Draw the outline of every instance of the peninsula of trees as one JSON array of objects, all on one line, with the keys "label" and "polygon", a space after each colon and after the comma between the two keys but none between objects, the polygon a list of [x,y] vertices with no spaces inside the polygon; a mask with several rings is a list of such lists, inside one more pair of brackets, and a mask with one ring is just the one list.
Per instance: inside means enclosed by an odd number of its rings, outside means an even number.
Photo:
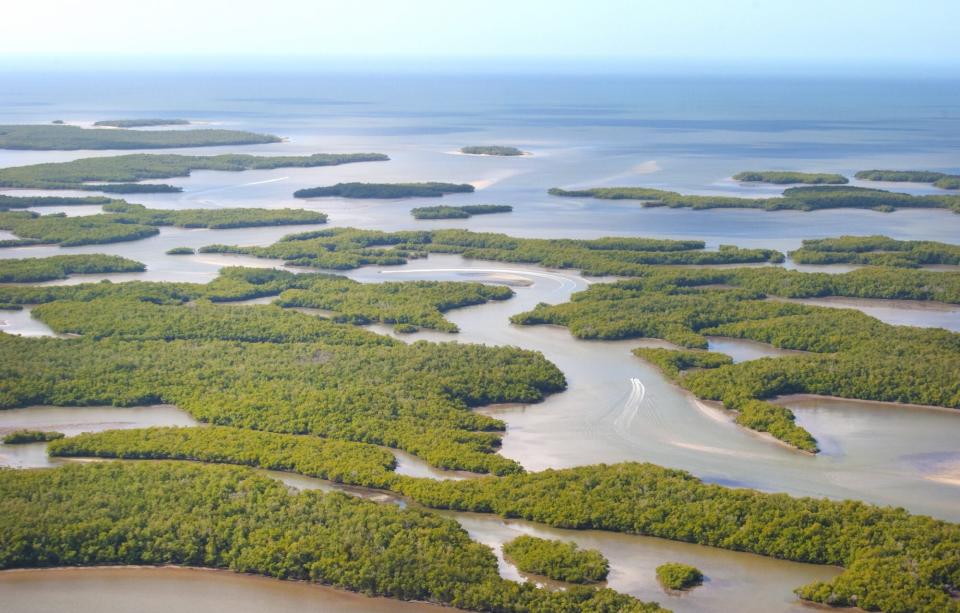
[{"label": "peninsula of trees", "polygon": [[[135,154],[81,159],[67,162],[46,163],[0,169],[0,188],[79,189],[95,191],[125,191],[141,188],[145,191],[180,191],[179,187],[151,184],[128,185],[145,179],[159,179],[189,176],[192,170],[240,171],[298,167],[318,167],[360,162],[389,160],[386,155],[375,153],[356,153],[352,154],[315,154],[307,156],[257,156],[241,154],[228,154],[212,156],[196,156],[169,154]],[[120,184],[121,190],[110,190]]]},{"label": "peninsula of trees", "polygon": [[141,239],[158,234],[160,226],[219,229],[283,225],[324,224],[327,218],[325,214],[301,209],[268,209],[252,208],[159,210],[120,201],[112,201],[102,207],[105,213],[87,216],[66,216],[62,214],[40,215],[31,211],[16,211],[0,212],[0,227],[34,244],[57,244],[64,246],[111,243]]},{"label": "peninsula of trees", "polygon": [[[610,284],[595,284],[563,305],[538,305],[534,310],[511,317],[512,323],[564,325],[578,338],[660,338],[686,349],[676,352],[665,349],[636,349],[635,354],[655,364],[679,384],[701,398],[718,401],[737,414],[737,422],[746,427],[768,433],[802,450],[817,452],[816,440],[795,422],[791,411],[770,401],[783,394],[809,393],[851,398],[960,408],[960,367],[959,334],[940,329],[891,326],[857,311],[766,300],[766,296],[836,295],[927,299],[946,296],[960,300],[960,273],[935,273],[898,269],[870,268],[843,274],[805,273],[772,268],[713,271],[659,270],[644,277]],[[731,364],[726,358],[689,350],[707,348],[707,335],[742,338],[808,353]]]},{"label": "peninsula of trees", "polygon": [[157,118],[151,119],[121,119],[97,121],[92,125],[100,127],[129,128],[146,127],[188,125],[192,122],[182,119],[161,119]]},{"label": "peninsula of trees", "polygon": [[86,128],[64,125],[0,125],[0,149],[33,150],[94,150],[117,149],[149,149],[260,144],[281,142],[281,138],[273,135],[234,130],[212,129],[172,130],[134,130],[106,128]]},{"label": "peninsula of trees", "polygon": [[60,432],[48,431],[22,430],[18,430],[3,436],[2,441],[5,444],[27,444],[37,442],[47,442],[64,438],[64,434]]},{"label": "peninsula of trees", "polygon": [[468,146],[460,148],[460,152],[465,154],[472,155],[507,156],[520,156],[525,155],[523,151],[517,148],[508,146]]},{"label": "peninsula of trees", "polygon": [[3,264],[0,268],[0,282],[39,282],[58,279],[64,279],[73,274],[140,272],[146,270],[145,264],[119,256],[98,254],[77,254],[54,256],[43,258],[7,259],[2,260]]},{"label": "peninsula of trees", "polygon": [[336,197],[362,199],[391,199],[415,197],[440,197],[452,193],[469,193],[474,191],[474,186],[467,184],[455,184],[439,182],[405,183],[366,183],[353,182],[349,183],[339,183],[334,185],[297,190],[293,195],[297,198]]},{"label": "peninsula of trees", "polygon": [[593,583],[605,580],[609,572],[609,562],[600,551],[579,549],[575,543],[543,539],[527,535],[523,535],[503,545],[503,555],[514,562],[520,571],[547,577],[551,579],[573,583]]},{"label": "peninsula of trees", "polygon": [[109,204],[116,201],[110,198],[94,196],[82,197],[40,196],[22,196],[0,195],[0,212],[12,209],[22,209],[32,207],[61,206],[77,206],[100,205]]},{"label": "peninsula of trees", "polygon": [[490,214],[511,212],[514,207],[507,205],[468,205],[464,206],[436,206],[415,208],[410,211],[415,219],[464,219],[476,215]]},{"label": "peninsula of trees", "polygon": [[803,240],[801,248],[789,254],[793,261],[803,264],[848,264],[890,266],[914,268],[927,265],[960,265],[960,246],[931,241],[902,241],[879,235],[872,236],[845,236],[834,238]]},{"label": "peninsula of trees", "polygon": [[258,257],[284,259],[288,265],[344,270],[369,265],[400,265],[412,258],[423,257],[429,253],[455,253],[467,258],[522,263],[537,263],[548,267],[578,269],[589,275],[645,275],[653,264],[722,264],[757,262],[780,262],[784,260],[782,253],[767,249],[743,249],[732,246],[723,246],[717,251],[705,251],[705,242],[694,240],[670,240],[624,237],[609,237],[590,240],[562,239],[527,239],[492,233],[479,233],[460,230],[411,231],[389,233],[348,228],[337,228],[290,235],[267,247],[251,247],[212,245],[200,248],[200,252],[221,253],[239,253]]},{"label": "peninsula of trees", "polygon": [[920,196],[877,189],[849,186],[825,185],[787,188],[781,196],[766,198],[748,198],[724,196],[683,195],[676,192],[640,187],[614,187],[568,190],[553,188],[548,191],[551,195],[569,197],[587,197],[611,200],[640,200],[645,207],[659,207],[704,209],[719,208],[750,208],[770,211],[787,210],[811,211],[834,208],[863,208],[886,212],[891,212],[899,208],[944,208],[960,214],[960,196],[950,195],[926,195]]},{"label": "peninsula of trees", "polygon": [[849,180],[843,175],[832,173],[814,173],[787,171],[744,171],[733,176],[734,180],[742,182],[757,182],[775,184],[800,184],[817,185],[821,184],[838,185],[848,184]]},{"label": "peninsula of trees", "polygon": [[953,175],[940,172],[922,171],[873,170],[867,170],[856,173],[855,177],[862,180],[875,181],[930,183],[939,188],[950,190],[960,189],[960,175]]}]

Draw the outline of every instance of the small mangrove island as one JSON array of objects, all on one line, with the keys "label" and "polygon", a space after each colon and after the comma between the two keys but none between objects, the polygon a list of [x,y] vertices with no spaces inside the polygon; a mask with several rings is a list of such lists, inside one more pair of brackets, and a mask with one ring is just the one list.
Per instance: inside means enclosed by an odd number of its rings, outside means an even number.
[{"label": "small mangrove island", "polygon": [[873,170],[867,170],[856,173],[855,178],[862,180],[873,181],[899,182],[929,183],[939,188],[949,190],[955,190],[960,189],[960,175],[954,175],[940,172],[922,171]]},{"label": "small mangrove island", "polygon": [[700,570],[693,566],[680,563],[667,563],[657,567],[656,574],[659,581],[665,588],[673,590],[686,590],[696,586],[702,584],[704,576]]},{"label": "small mangrove island", "polygon": [[524,535],[503,544],[503,554],[523,572],[544,576],[551,579],[573,583],[593,583],[605,580],[609,572],[609,562],[599,550],[580,550],[575,543],[545,539]]},{"label": "small mangrove island", "polygon": [[476,205],[454,206],[442,206],[421,207],[412,209],[411,213],[415,219],[464,219],[476,215],[503,213],[512,212],[513,207],[509,205]]},{"label": "small mangrove island", "polygon": [[156,130],[146,131],[110,128],[86,128],[64,125],[0,125],[0,149],[31,150],[94,150],[117,149],[143,149],[243,145],[275,143],[283,141],[279,136],[235,130],[213,129],[178,130]]},{"label": "small mangrove island", "polygon": [[400,183],[370,183],[351,182],[298,190],[293,195],[298,198],[334,197],[361,199],[392,199],[416,197],[440,197],[452,193],[469,193],[475,190],[474,186],[469,184],[456,184],[440,182]]},{"label": "small mangrove island", "polygon": [[821,184],[840,185],[846,184],[850,181],[843,175],[831,173],[813,173],[789,171],[745,171],[732,176],[734,180],[742,182],[755,182],[775,184],[800,184],[817,185]]},{"label": "small mangrove island", "polygon": [[461,153],[469,155],[504,156],[520,156],[525,155],[523,151],[517,148],[508,146],[465,146],[460,149]]}]

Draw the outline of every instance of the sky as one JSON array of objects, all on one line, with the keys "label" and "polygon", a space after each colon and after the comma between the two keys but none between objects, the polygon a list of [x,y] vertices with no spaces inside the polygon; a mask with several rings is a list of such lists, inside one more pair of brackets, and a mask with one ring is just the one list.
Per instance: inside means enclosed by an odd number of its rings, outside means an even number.
[{"label": "sky", "polygon": [[478,64],[546,64],[558,67],[604,62],[626,68],[677,62],[713,64],[752,64],[805,63],[827,65],[932,65],[960,68],[960,0],[313,0],[14,0],[4,3],[0,35],[0,64],[25,64],[40,59],[70,62],[87,58],[116,63],[135,58],[194,57],[200,60],[245,56],[265,61],[292,57],[352,61],[378,60],[399,65],[425,65],[470,59]]}]

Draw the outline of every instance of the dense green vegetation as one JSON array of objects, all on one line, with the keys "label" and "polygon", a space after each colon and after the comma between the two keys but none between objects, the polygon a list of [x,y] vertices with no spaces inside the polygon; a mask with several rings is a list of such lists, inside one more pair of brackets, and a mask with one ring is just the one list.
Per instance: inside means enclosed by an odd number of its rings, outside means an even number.
[{"label": "dense green vegetation", "polygon": [[38,442],[46,442],[64,438],[64,434],[59,432],[49,431],[20,430],[4,435],[1,441],[5,444],[24,444]]},{"label": "dense green vegetation", "polygon": [[526,613],[601,613],[658,611],[658,607],[606,589],[579,588],[562,592],[552,592],[500,579],[496,559],[490,549],[473,541],[455,521],[426,513],[362,500],[337,493],[305,492],[292,495],[282,483],[242,468],[162,462],[158,463],[119,463],[40,470],[0,471],[0,513],[6,519],[0,526],[0,568],[137,564],[156,565],[171,564],[228,569],[286,579],[311,581],[393,598],[437,602],[469,610]]},{"label": "dense green vegetation", "polygon": [[591,583],[605,580],[609,572],[609,563],[602,553],[596,550],[580,550],[575,543],[543,539],[526,535],[522,535],[503,545],[503,552],[521,571],[544,576],[555,580],[576,583]]},{"label": "dense green vegetation", "polygon": [[148,131],[94,128],[87,129],[75,126],[59,125],[0,125],[0,148],[24,150],[92,150],[115,149],[144,149],[259,144],[282,142],[278,136],[234,130],[211,129]]},{"label": "dense green vegetation", "polygon": [[52,443],[55,453],[67,448],[69,455],[137,458],[192,457],[220,462],[256,465],[258,461],[310,475],[338,474],[346,484],[356,476],[356,485],[384,485],[430,507],[487,513],[536,521],[560,528],[605,530],[653,536],[804,562],[844,566],[844,572],[832,580],[798,588],[800,596],[820,603],[896,612],[925,612],[960,611],[960,606],[948,594],[960,584],[960,526],[912,514],[900,509],[878,507],[859,502],[793,497],[703,483],[687,472],[638,463],[590,466],[462,481],[441,481],[393,475],[372,451],[355,450],[344,457],[357,459],[358,470],[351,473],[349,459],[339,462],[335,454],[321,454],[319,462],[311,459],[312,438],[288,435],[270,443],[268,432],[206,435],[203,428],[155,429],[98,433]]},{"label": "dense green vegetation", "polygon": [[858,502],[795,497],[706,484],[685,472],[646,464],[629,463],[614,465],[600,465],[456,482],[409,478],[402,481],[403,492],[427,506],[488,513],[536,521],[563,528],[607,530],[648,535],[799,561],[843,566],[846,570],[831,581],[814,583],[797,589],[802,598],[826,604],[902,613],[960,611],[960,604],[948,592],[960,585],[960,526],[922,516],[912,516],[902,509],[882,508]]},{"label": "dense green vegetation", "polygon": [[174,427],[125,430],[110,430],[93,434],[84,434],[59,441],[49,447],[50,455],[58,457],[91,457],[133,459],[173,459],[236,464],[272,470],[288,471],[336,482],[384,489],[392,485],[396,460],[389,451],[373,445],[307,436],[273,433],[219,426],[195,428],[180,428]]},{"label": "dense green vegetation", "polygon": [[931,183],[937,187],[950,190],[960,189],[960,175],[952,175],[940,172],[920,171],[871,170],[857,172],[855,177],[862,180],[877,181]]},{"label": "dense green vegetation", "polygon": [[146,270],[145,264],[119,256],[98,254],[77,254],[46,257],[42,258],[4,259],[0,265],[0,282],[36,282],[67,278],[71,274],[138,272]]},{"label": "dense green vegetation", "polygon": [[789,254],[795,262],[803,264],[835,264],[840,263],[905,267],[915,268],[924,265],[947,264],[955,265],[960,263],[960,246],[931,241],[902,241],[879,235],[872,236],[843,236],[835,238],[804,240],[802,248]]},{"label": "dense green vegetation", "polygon": [[200,252],[239,253],[267,258],[279,258],[294,266],[309,266],[328,269],[349,269],[369,265],[400,265],[412,258],[423,257],[429,252],[459,254],[466,258],[521,263],[533,263],[552,268],[580,269],[587,275],[637,275],[649,273],[651,264],[723,264],[753,262],[783,262],[783,255],[776,251],[767,249],[742,249],[732,246],[723,246],[717,251],[705,251],[703,241],[689,240],[669,240],[623,237],[609,237],[590,240],[562,239],[526,239],[491,233],[477,233],[464,230],[443,230],[388,233],[348,228],[337,228],[290,235],[267,247],[249,247],[214,245],[201,248]]},{"label": "dense green vegetation", "polygon": [[550,195],[572,197],[588,197],[613,200],[639,200],[647,207],[664,206],[675,208],[709,209],[714,208],[753,208],[771,211],[782,210],[793,210],[810,211],[834,208],[865,208],[888,212],[901,208],[945,208],[960,214],[960,196],[948,195],[930,195],[916,196],[908,194],[868,188],[829,185],[825,186],[794,187],[786,189],[781,196],[766,198],[748,198],[724,196],[683,195],[676,192],[640,187],[616,187],[569,190],[554,188],[549,190]]},{"label": "dense green vegetation", "polygon": [[511,212],[514,208],[509,205],[468,205],[466,206],[443,206],[421,207],[412,209],[411,214],[417,219],[461,219],[468,218],[474,215],[501,213]]},{"label": "dense green vegetation", "polygon": [[277,269],[259,268],[226,267],[219,270],[219,276],[208,284],[136,281],[117,283],[106,281],[73,285],[39,286],[0,286],[0,303],[15,304],[41,304],[58,300],[77,301],[88,301],[100,298],[125,298],[150,302],[157,304],[182,304],[196,300],[205,299],[215,302],[225,302],[277,295],[289,288],[306,287],[315,275],[309,274],[295,274]]},{"label": "dense green vegetation", "polygon": [[311,433],[333,438],[375,443],[404,449],[439,467],[501,473],[520,471],[518,463],[495,454],[503,422],[471,412],[470,407],[499,402],[534,402],[565,387],[563,375],[540,354],[514,348],[418,342],[408,345],[350,326],[273,306],[219,306],[196,298],[233,299],[273,293],[303,283],[299,276],[238,270],[206,287],[189,284],[89,284],[72,288],[5,288],[1,302],[13,304],[47,299],[32,313],[55,330],[83,335],[78,339],[21,338],[0,334],[0,408],[45,403],[60,405],[174,403],[205,422],[281,432]]},{"label": "dense green vegetation", "polygon": [[511,156],[521,156],[524,152],[516,147],[504,146],[467,146],[460,149],[461,153],[473,155]]},{"label": "dense green vegetation", "polygon": [[158,126],[188,125],[192,122],[182,119],[119,119],[115,120],[103,120],[95,122],[93,126],[123,128],[149,127]]},{"label": "dense green vegetation", "polygon": [[402,331],[415,331],[418,327],[431,328],[447,332],[458,332],[457,326],[444,318],[443,313],[451,309],[484,303],[490,300],[505,300],[514,295],[508,287],[486,285],[479,283],[424,281],[374,283],[361,283],[335,275],[316,275],[307,287],[285,290],[275,303],[285,307],[302,307],[323,309],[333,311],[335,321],[364,325],[373,322],[394,324]]},{"label": "dense green vegetation", "polygon": [[[662,367],[666,373],[700,398],[721,401],[727,408],[738,412],[738,424],[771,434],[799,448],[815,452],[815,440],[795,423],[791,411],[765,401],[781,395],[799,393],[825,394],[848,398],[923,404],[960,408],[960,335],[943,330],[887,325],[860,312],[765,300],[766,295],[867,295],[871,297],[958,298],[956,273],[928,273],[941,287],[921,287],[928,278],[915,271],[875,268],[838,275],[817,275],[772,268],[711,271],[661,270],[635,280],[593,285],[563,305],[538,305],[534,310],[514,316],[511,321],[518,324],[553,324],[567,326],[577,338],[660,338],[685,348],[706,349],[708,335],[742,338],[809,353],[730,364],[708,355],[688,352],[671,355],[665,350],[637,350],[637,354]],[[913,283],[921,284],[915,293],[910,289]]]},{"label": "dense green vegetation", "polygon": [[191,255],[195,254],[195,250],[190,247],[175,247],[170,249],[165,252],[166,255]]},{"label": "dense green vegetation", "polygon": [[31,207],[58,206],[91,205],[104,205],[115,201],[109,198],[93,196],[87,197],[65,197],[43,196],[18,196],[0,195],[0,211],[12,209],[21,209]]},{"label": "dense green vegetation", "polygon": [[0,229],[9,230],[21,238],[33,239],[36,243],[56,244],[67,246],[110,243],[140,239],[158,234],[158,226],[219,229],[283,225],[316,224],[326,223],[326,214],[300,209],[271,209],[253,208],[164,210],[147,208],[138,204],[130,204],[123,201],[112,201],[103,206],[103,214],[84,216],[67,216],[61,213],[42,216],[31,211],[0,212]]},{"label": "dense green vegetation", "polygon": [[[227,154],[211,156],[198,156],[167,154],[137,154],[79,159],[74,161],[46,163],[0,169],[0,187],[14,188],[61,189],[84,189],[106,191],[120,183],[123,191],[140,188],[149,191],[160,189],[169,191],[172,187],[154,184],[129,185],[137,181],[189,176],[192,170],[240,171],[244,170],[328,166],[359,162],[389,160],[386,155],[375,153],[357,153],[353,154],[315,154],[307,156],[257,156],[241,154]],[[88,182],[102,182],[108,185],[93,185]],[[150,134],[154,132],[134,132],[138,134]],[[118,130],[105,130],[114,134]]]},{"label": "dense green vegetation", "polygon": [[776,184],[802,184],[817,185],[822,184],[841,185],[846,184],[850,181],[843,175],[831,173],[813,173],[789,171],[744,171],[733,176],[733,180],[744,182],[758,182]]},{"label": "dense green vegetation", "polygon": [[351,182],[320,187],[297,190],[293,195],[297,198],[332,197],[367,199],[388,199],[418,197],[440,197],[450,193],[467,193],[475,191],[471,184],[457,184],[438,182],[406,183],[367,183]]},{"label": "dense green vegetation", "polygon": [[701,584],[703,580],[703,575],[701,571],[695,567],[680,563],[667,563],[657,567],[656,572],[657,578],[664,587],[675,590],[686,590]]}]

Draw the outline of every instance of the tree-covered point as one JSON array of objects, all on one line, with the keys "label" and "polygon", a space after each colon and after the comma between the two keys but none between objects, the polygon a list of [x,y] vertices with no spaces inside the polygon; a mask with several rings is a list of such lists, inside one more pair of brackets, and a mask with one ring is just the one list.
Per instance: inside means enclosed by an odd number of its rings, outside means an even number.
[{"label": "tree-covered point", "polygon": [[674,590],[687,590],[703,583],[703,575],[701,571],[695,567],[690,565],[673,562],[662,564],[656,568],[656,575],[659,581],[664,587]]},{"label": "tree-covered point", "polygon": [[38,282],[59,279],[64,279],[73,274],[141,272],[147,269],[143,263],[119,256],[99,254],[77,254],[40,258],[6,259],[0,260],[0,282]]},{"label": "tree-covered point", "polygon": [[748,208],[772,211],[783,210],[793,210],[810,211],[835,208],[863,208],[886,212],[890,212],[900,208],[944,208],[960,214],[960,196],[948,195],[926,195],[920,196],[877,189],[848,186],[826,185],[787,188],[781,196],[765,198],[749,198],[725,196],[684,195],[676,192],[640,187],[613,187],[572,190],[553,188],[549,190],[550,195],[570,197],[588,197],[612,200],[640,200],[645,207],[659,207],[704,209],[721,208]]},{"label": "tree-covered point", "polygon": [[175,247],[170,249],[165,252],[166,255],[191,255],[195,254],[195,250],[190,247]]},{"label": "tree-covered point", "polygon": [[837,185],[847,184],[849,180],[843,175],[832,173],[815,173],[788,171],[745,171],[732,176],[734,180],[742,182],[757,182],[775,184],[799,184],[818,185],[822,184]]},{"label": "tree-covered point", "polygon": [[522,535],[503,545],[503,552],[521,571],[544,576],[555,580],[573,583],[591,583],[605,580],[609,572],[609,562],[599,550],[580,550],[575,543],[537,538],[527,535]]},{"label": "tree-covered point", "polygon": [[[943,330],[888,325],[857,311],[766,300],[766,294],[794,294],[817,289],[822,276],[774,268],[713,271],[661,270],[642,278],[610,284],[596,284],[560,305],[538,305],[534,310],[511,317],[512,323],[564,325],[578,338],[660,338],[685,348],[706,349],[708,335],[742,338],[809,353],[756,360],[735,364],[704,354],[680,353],[672,356],[668,350],[637,350],[637,354],[654,362],[682,386],[701,398],[721,401],[726,408],[738,412],[738,424],[769,433],[803,450],[817,451],[813,436],[794,423],[793,412],[766,401],[783,394],[810,393],[857,399],[923,404],[960,409],[960,335]],[[929,296],[930,287],[921,287],[916,294],[909,291],[911,284],[923,284],[916,271],[876,268],[829,276],[834,295],[857,295],[862,293],[875,297]],[[960,273],[927,273],[937,282],[953,285],[946,291],[956,300]],[[734,289],[716,288],[716,284],[740,286]]]},{"label": "tree-covered point", "polygon": [[[168,154],[134,154],[80,159],[66,162],[52,162],[0,169],[0,187],[50,189],[81,189],[100,190],[102,186],[88,184],[94,182],[131,184],[142,180],[187,177],[194,170],[236,171],[271,169],[293,167],[318,167],[360,162],[389,160],[387,155],[376,153],[353,153],[349,154],[315,154],[307,156],[257,156],[241,154],[227,154],[211,156],[199,156]],[[172,187],[153,184],[143,184],[150,190]],[[129,185],[123,185],[124,190],[134,189]],[[134,132],[138,134],[150,134],[154,132]],[[103,130],[114,134],[118,130]]]},{"label": "tree-covered point", "polygon": [[476,215],[490,214],[512,212],[513,207],[509,205],[468,205],[464,206],[436,206],[415,208],[410,211],[415,219],[464,219]]},{"label": "tree-covered point", "polygon": [[236,464],[272,470],[287,471],[340,483],[377,488],[391,487],[396,461],[389,451],[373,445],[302,435],[281,434],[220,426],[183,428],[170,427],[107,431],[80,435],[59,441],[48,448],[49,455],[56,457],[91,457],[133,459],[171,459]]},{"label": "tree-covered point", "polygon": [[510,156],[521,156],[525,153],[516,147],[506,146],[465,146],[460,149],[461,153],[472,155]]},{"label": "tree-covered point", "polygon": [[469,184],[457,184],[438,182],[400,183],[370,183],[350,182],[326,186],[298,190],[292,195],[297,198],[334,197],[365,199],[391,199],[417,197],[441,197],[447,194],[456,193],[469,193],[474,191],[474,186]]},{"label": "tree-covered point", "polygon": [[104,205],[115,201],[109,198],[96,196],[80,197],[35,196],[22,196],[0,195],[0,211],[12,209],[22,209],[31,207],[64,206]]},{"label": "tree-covered point", "polygon": [[61,213],[42,216],[31,211],[0,212],[0,229],[5,229],[22,238],[32,239],[38,243],[72,246],[118,242],[141,239],[158,234],[160,226],[219,229],[283,225],[324,224],[328,218],[325,214],[301,209],[273,209],[251,208],[159,210],[120,201],[113,201],[103,206],[103,214],[84,216],[67,216]]},{"label": "tree-covered point", "polygon": [[804,240],[801,248],[789,254],[795,262],[803,264],[832,264],[843,263],[850,264],[891,266],[915,268],[919,266],[945,264],[953,265],[960,264],[960,246],[931,241],[898,240],[879,235],[872,236],[844,236],[833,238]]},{"label": "tree-covered point", "polygon": [[100,127],[128,128],[183,125],[190,125],[190,121],[182,119],[173,119],[147,118],[145,119],[118,119],[97,121],[92,125]]},{"label": "tree-covered point", "polygon": [[19,430],[7,434],[2,437],[3,444],[25,444],[39,442],[48,442],[63,438],[64,434],[59,432],[51,431]]},{"label": "tree-covered point", "polygon": [[292,494],[283,484],[243,468],[168,462],[116,463],[0,472],[0,513],[6,518],[0,531],[0,569],[132,564],[137,565],[180,565],[222,569],[327,584],[372,595],[438,603],[469,610],[512,613],[652,613],[660,608],[607,589],[580,588],[557,593],[501,579],[495,557],[488,547],[474,542],[454,520],[334,493],[308,492]]},{"label": "tree-covered point", "polygon": [[[281,432],[310,433],[338,439],[377,443],[410,451],[438,467],[500,474],[522,470],[516,462],[496,454],[503,422],[472,412],[471,407],[500,402],[535,402],[566,386],[562,373],[539,353],[508,347],[419,342],[408,345],[355,327],[268,305],[220,306],[203,301],[178,303],[196,291],[196,286],[140,283],[127,294],[91,298],[98,291],[123,291],[124,284],[92,284],[87,288],[49,292],[47,296],[87,296],[87,301],[55,300],[34,308],[33,315],[57,330],[83,335],[78,339],[42,339],[0,335],[0,408],[43,403],[69,407],[96,404],[136,405],[164,402],[178,405],[203,422]],[[239,281],[224,288],[229,295],[257,294]],[[19,299],[43,298],[43,292],[8,292]]]},{"label": "tree-covered point", "polygon": [[944,189],[953,190],[960,189],[960,175],[953,175],[940,172],[920,171],[876,170],[859,171],[855,176],[857,179],[873,181],[931,183],[935,186]]},{"label": "tree-covered point", "polygon": [[82,150],[170,148],[259,144],[282,142],[280,137],[272,135],[235,130],[213,129],[176,130],[155,130],[147,131],[116,129],[90,128],[62,125],[0,125],[0,148],[22,150]]},{"label": "tree-covered point", "polygon": [[415,330],[419,327],[436,329],[445,332],[458,332],[457,326],[443,317],[443,313],[452,309],[484,303],[491,300],[504,300],[513,296],[513,291],[507,287],[486,285],[479,283],[422,281],[375,283],[360,283],[344,277],[330,275],[316,277],[307,287],[285,290],[275,302],[279,306],[317,308],[333,311],[335,321],[363,324],[378,322],[396,325],[402,331]]},{"label": "tree-covered point", "polygon": [[401,232],[390,233],[349,228],[337,228],[290,235],[267,247],[252,247],[213,245],[200,248],[201,252],[224,253],[239,253],[258,257],[283,259],[291,266],[309,266],[327,269],[349,269],[369,265],[399,265],[432,252],[458,254],[471,259],[539,264],[551,268],[578,269],[589,275],[640,275],[649,273],[653,264],[720,264],[783,261],[783,254],[767,249],[742,249],[732,246],[723,246],[717,251],[706,251],[704,242],[696,240],[672,240],[626,237],[608,237],[589,240],[516,238],[502,234],[469,232],[465,230],[444,230]]},{"label": "tree-covered point", "polygon": [[334,456],[324,454],[322,463],[310,459],[311,437],[286,435],[282,445],[271,445],[258,439],[279,436],[260,432],[209,438],[197,428],[144,430],[96,433],[52,444],[54,450],[69,449],[72,456],[114,456],[161,458],[194,455],[216,462],[255,465],[260,460],[308,475],[341,474],[346,484],[353,475],[360,480],[353,485],[386,487],[428,507],[497,514],[509,518],[521,518],[567,529],[596,529],[658,537],[803,562],[844,566],[844,572],[832,580],[808,585],[796,590],[805,599],[838,606],[859,606],[867,610],[931,612],[960,611],[960,606],[950,595],[960,583],[960,525],[909,514],[904,509],[875,506],[859,502],[795,497],[706,484],[687,472],[639,463],[591,466],[461,481],[442,481],[396,475],[372,460],[355,474]]}]

